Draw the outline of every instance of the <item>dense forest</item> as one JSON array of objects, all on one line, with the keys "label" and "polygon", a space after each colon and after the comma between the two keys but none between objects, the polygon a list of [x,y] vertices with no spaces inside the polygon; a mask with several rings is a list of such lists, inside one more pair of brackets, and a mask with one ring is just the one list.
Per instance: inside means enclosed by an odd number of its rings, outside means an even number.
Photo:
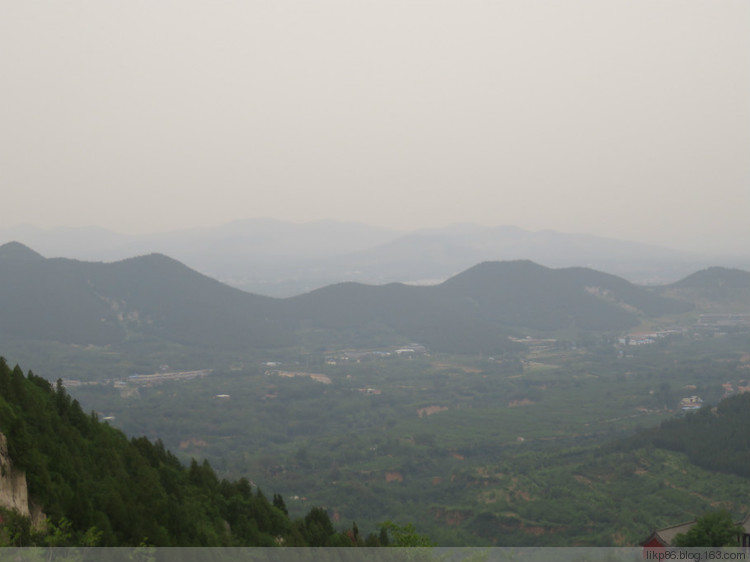
[{"label": "dense forest", "polygon": [[747,430],[750,426],[750,393],[744,393],[724,399],[714,408],[705,407],[682,418],[666,420],[658,427],[644,432],[632,438],[631,442],[640,446],[647,443],[659,448],[685,453],[691,462],[708,470],[723,472],[743,477],[750,478],[750,435]]},{"label": "dense forest", "polygon": [[283,498],[276,493],[270,500],[245,478],[236,481],[220,480],[208,462],[193,461],[186,467],[159,442],[154,443],[143,437],[128,440],[123,433],[99,421],[95,412],[87,415],[59,382],[55,386],[30,372],[26,376],[18,366],[12,368],[0,357],[0,430],[6,436],[13,467],[26,473],[30,500],[47,516],[42,525],[32,525],[31,519],[8,510],[0,512],[0,544],[16,546],[40,545],[129,546],[145,545],[167,546],[374,546],[420,539],[418,535],[391,524],[382,525],[379,534],[360,535],[355,522],[346,531],[336,531],[325,509],[315,506],[302,518],[290,520]]}]

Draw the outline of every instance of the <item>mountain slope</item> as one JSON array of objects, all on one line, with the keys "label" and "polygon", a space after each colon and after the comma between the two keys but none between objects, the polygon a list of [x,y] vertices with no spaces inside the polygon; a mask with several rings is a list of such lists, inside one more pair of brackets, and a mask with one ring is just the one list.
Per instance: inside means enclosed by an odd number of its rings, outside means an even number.
[{"label": "mountain slope", "polygon": [[702,289],[719,289],[723,288],[732,289],[745,289],[750,288],[750,273],[742,270],[719,267],[712,267],[694,273],[679,281],[670,285],[671,288]]},{"label": "mountain slope", "polygon": [[98,420],[96,414],[86,415],[60,383],[54,389],[47,380],[29,373],[26,377],[18,366],[12,369],[0,357],[0,439],[7,440],[7,456],[3,457],[3,473],[25,471],[29,499],[46,515],[46,521],[32,528],[28,518],[5,506],[0,506],[0,546],[137,546],[143,544],[165,547],[187,546],[277,546],[280,542],[292,546],[353,546],[350,537],[335,531],[325,510],[314,507],[304,519],[290,521],[283,499],[275,494],[272,503],[245,478],[235,481],[219,480],[209,464],[193,461],[187,468],[159,442],[153,443],[142,437],[129,440],[123,433]]},{"label": "mountain slope", "polygon": [[718,267],[712,267],[694,273],[677,282],[659,289],[660,293],[666,296],[694,303],[701,312],[710,313],[737,314],[750,314],[750,272],[737,269]]},{"label": "mountain slope", "polygon": [[512,332],[477,316],[474,311],[460,309],[453,300],[443,301],[431,287],[415,287],[395,283],[382,286],[370,286],[353,283],[346,283],[323,288],[304,295],[287,299],[283,303],[287,315],[304,330],[313,331],[321,329],[332,330],[346,334],[346,345],[369,347],[379,340],[393,343],[415,341],[437,350],[454,353],[499,352],[512,346],[506,336]]},{"label": "mountain slope", "polygon": [[107,264],[83,262],[61,258],[46,259],[19,245],[0,246],[0,312],[4,319],[0,334],[10,338],[57,341],[69,344],[119,344],[135,337],[218,350],[236,350],[280,348],[313,342],[318,346],[345,345],[368,346],[416,341],[436,350],[464,353],[494,353],[509,348],[507,336],[517,330],[625,330],[637,324],[640,317],[683,311],[690,307],[613,276],[582,268],[554,270],[526,261],[482,263],[436,286],[418,287],[396,284],[369,286],[352,283],[333,285],[290,299],[273,299],[239,291],[198,273],[165,255],[153,254]]},{"label": "mountain slope", "polygon": [[253,295],[231,288],[192,270],[166,256],[153,254],[110,264],[83,262],[61,258],[49,259],[30,259],[32,251],[19,252],[18,246],[0,246],[0,311],[4,319],[0,333],[9,337],[59,341],[64,343],[105,345],[122,342],[133,331],[152,337],[187,345],[196,345],[228,349],[284,345],[289,337],[269,317],[270,298]]},{"label": "mountain slope", "polygon": [[519,329],[550,330],[572,329],[589,330],[623,330],[635,326],[642,315],[651,316],[688,310],[689,304],[670,300],[614,276],[582,268],[554,270],[526,261],[489,262],[478,265],[436,286],[418,287],[396,284],[369,286],[352,283],[331,286],[285,300],[288,315],[304,326],[351,331],[361,329],[363,325],[378,326],[442,351],[495,353],[508,348],[507,335]]},{"label": "mountain slope", "polygon": [[273,317],[274,305],[273,299],[250,294],[230,287],[196,272],[172,259],[157,253],[110,264],[97,264],[87,267],[87,281],[97,289],[99,297],[107,302],[120,320],[145,334],[186,345],[198,345],[225,349],[258,348],[289,345],[289,332],[284,330]]},{"label": "mountain slope", "polygon": [[18,242],[13,241],[0,246],[0,260],[12,262],[14,261],[27,262],[39,262],[45,259],[43,256],[24,245]]},{"label": "mountain slope", "polygon": [[67,343],[103,345],[121,340],[126,334],[106,302],[97,297],[95,289],[82,278],[83,268],[89,266],[66,260],[48,260],[19,244],[0,246],[0,311],[3,321],[0,325],[0,334],[7,337],[60,341]]},{"label": "mountain slope", "polygon": [[631,440],[633,446],[642,446],[647,443],[659,448],[685,453],[692,463],[705,469],[733,474],[750,479],[750,435],[747,430],[750,425],[750,393],[744,393],[727,398],[719,403],[715,409],[703,408],[695,413],[688,413],[686,417],[665,421],[658,427],[643,432]]},{"label": "mountain slope", "polygon": [[554,330],[574,327],[585,330],[608,330],[627,329],[637,323],[637,315],[655,316],[666,313],[686,310],[690,306],[663,298],[617,277],[585,268],[551,269],[526,261],[511,262],[487,262],[476,266],[448,280],[436,288],[440,298],[464,301],[466,307],[473,307],[481,316],[509,326],[522,326],[542,330]]}]

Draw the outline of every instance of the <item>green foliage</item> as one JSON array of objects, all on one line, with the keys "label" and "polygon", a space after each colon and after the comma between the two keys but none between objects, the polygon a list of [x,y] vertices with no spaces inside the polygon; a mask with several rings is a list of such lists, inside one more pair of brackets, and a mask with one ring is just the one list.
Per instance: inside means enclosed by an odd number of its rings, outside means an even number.
[{"label": "green foliage", "polygon": [[275,546],[279,544],[294,544],[300,546],[338,546],[351,543],[346,536],[335,531],[325,509],[313,508],[303,520],[290,521],[282,495],[274,493],[273,504],[258,490],[254,493],[248,480],[220,480],[208,462],[193,461],[186,467],[158,441],[154,443],[143,437],[128,440],[120,431],[99,422],[97,416],[84,414],[78,402],[70,397],[60,381],[54,387],[30,372],[26,378],[19,368],[10,369],[0,357],[0,431],[7,436],[8,448],[15,469],[25,470],[30,497],[48,515],[45,528],[33,528],[29,519],[9,511],[0,511],[0,544],[18,546],[38,545],[55,546],[136,546],[142,544],[157,546]]},{"label": "green foliage", "polygon": [[640,442],[647,441],[655,446],[686,453],[692,462],[707,469],[730,473],[750,478],[750,435],[746,429],[750,426],[750,392],[726,398],[714,409],[706,407],[695,413],[689,413],[683,418],[665,421],[658,427],[637,438]]},{"label": "green foliage", "polygon": [[427,536],[417,533],[415,526],[411,523],[404,525],[399,525],[391,521],[385,521],[380,524],[381,532],[381,537],[386,536],[383,542],[389,546],[394,547],[430,547],[437,546]]},{"label": "green foliage", "polygon": [[[745,512],[749,481],[738,472],[712,472],[722,463],[743,466],[749,446],[743,433],[748,406],[738,398],[689,416],[674,411],[681,397],[695,393],[716,404],[727,381],[746,384],[747,372],[738,358],[747,347],[746,333],[700,340],[686,336],[671,338],[662,345],[630,348],[618,359],[610,335],[572,336],[547,350],[471,356],[440,355],[325,364],[323,351],[296,350],[293,358],[271,357],[286,362],[285,369],[325,373],[334,381],[329,386],[304,377],[287,378],[264,374],[260,366],[248,365],[193,381],[124,389],[108,385],[85,385],[71,390],[84,407],[43,379],[8,367],[0,378],[0,422],[21,463],[33,469],[34,486],[49,496],[47,512],[57,525],[63,515],[73,522],[78,543],[89,528],[101,532],[100,545],[118,544],[122,530],[132,526],[127,544],[178,544],[272,545],[341,544],[383,545],[389,536],[349,530],[325,536],[319,530],[324,521],[304,522],[310,505],[327,505],[326,514],[358,522],[363,529],[398,514],[400,523],[412,521],[440,545],[596,545],[635,544],[655,528],[690,519],[714,505],[725,506],[736,515]],[[118,475],[95,486],[67,475],[80,472],[80,464],[101,465],[98,472]],[[93,407],[112,416],[128,434],[149,436],[129,440],[82,412]],[[675,420],[625,442],[617,438],[640,427],[655,426],[668,417]],[[268,498],[251,490],[249,482],[226,480],[249,475],[266,490],[278,491]],[[80,454],[92,456],[87,443],[111,454],[81,463],[72,459]],[[60,461],[48,462],[35,445],[41,438]],[[127,479],[135,479],[146,490],[124,490]],[[49,430],[42,420],[56,416],[61,429]],[[423,416],[417,411],[437,405],[439,412]],[[712,450],[710,464],[701,459],[701,450]],[[218,392],[232,396],[230,401],[213,399]],[[167,452],[159,437],[178,455]],[[43,403],[49,412],[36,412]]]},{"label": "green foliage", "polygon": [[[691,519],[715,505],[725,506],[736,515],[745,513],[750,484],[746,478],[695,465],[680,450],[664,449],[649,430],[625,442],[621,438],[670,418],[680,426],[690,419],[676,408],[681,397],[706,393],[728,381],[745,384],[747,371],[738,359],[748,340],[740,335],[697,341],[687,337],[670,339],[663,348],[627,348],[627,357],[618,358],[611,343],[608,355],[578,349],[565,344],[543,350],[489,357],[434,354],[410,359],[396,357],[305,366],[305,356],[295,355],[283,369],[324,373],[333,383],[323,384],[301,376],[290,378],[267,375],[253,365],[233,372],[217,372],[203,379],[138,388],[138,393],[122,396],[116,387],[86,385],[75,389],[77,399],[116,417],[115,423],[129,434],[159,437],[188,464],[191,457],[208,457],[219,477],[234,478],[249,474],[263,489],[281,492],[291,518],[303,518],[311,505],[325,505],[343,521],[356,520],[363,531],[396,516],[399,524],[410,521],[441,546],[494,544],[499,546],[592,544],[603,546],[636,544],[655,528]],[[729,456],[747,453],[741,432],[746,406],[731,407],[740,416],[731,422],[729,399],[717,408],[723,424],[714,440],[723,442]],[[421,416],[417,411],[437,405],[435,414]],[[219,391],[232,399],[212,399]],[[292,530],[304,542],[301,527]]]},{"label": "green foliage", "polygon": [[680,547],[712,547],[739,546],[738,538],[742,532],[742,528],[734,523],[731,514],[725,510],[710,512],[697,519],[695,524],[685,533],[679,534],[673,539],[673,545]]},{"label": "green foliage", "polygon": [[29,518],[24,517],[17,512],[5,509],[0,509],[0,547],[4,547],[8,546],[19,547],[26,546],[32,543],[32,537],[33,535]]}]

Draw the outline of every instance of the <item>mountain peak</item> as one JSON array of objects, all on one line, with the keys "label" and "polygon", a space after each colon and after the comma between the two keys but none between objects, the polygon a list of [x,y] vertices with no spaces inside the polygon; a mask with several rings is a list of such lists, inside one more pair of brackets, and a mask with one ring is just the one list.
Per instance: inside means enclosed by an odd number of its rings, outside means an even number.
[{"label": "mountain peak", "polygon": [[464,279],[485,276],[489,276],[528,275],[539,274],[542,272],[552,271],[550,269],[530,260],[524,259],[519,260],[485,261],[474,266],[456,275],[451,279]]},{"label": "mountain peak", "polygon": [[21,260],[25,261],[38,260],[44,260],[45,258],[30,248],[19,242],[15,241],[12,241],[0,246],[0,260],[13,260],[17,261]]},{"label": "mountain peak", "polygon": [[750,287],[750,272],[738,269],[733,269],[722,267],[711,267],[692,274],[678,282],[673,284],[672,287],[679,288],[717,288],[721,287],[728,288],[746,288]]}]

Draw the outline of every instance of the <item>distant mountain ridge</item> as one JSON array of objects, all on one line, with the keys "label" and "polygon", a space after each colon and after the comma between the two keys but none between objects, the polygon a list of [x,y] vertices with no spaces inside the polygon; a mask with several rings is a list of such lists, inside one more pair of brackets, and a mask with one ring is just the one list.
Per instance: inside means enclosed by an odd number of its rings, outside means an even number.
[{"label": "distant mountain ridge", "polygon": [[130,236],[95,228],[59,228],[48,230],[31,227],[0,228],[0,242],[18,240],[48,256],[63,256],[90,261],[114,261],[155,252],[168,255],[207,275],[244,290],[269,296],[288,297],[340,282],[353,281],[369,284],[400,282],[415,284],[436,284],[482,261],[503,261],[528,259],[549,267],[584,266],[623,277],[633,282],[652,285],[672,282],[710,264],[745,268],[750,266],[750,256],[736,258],[700,256],[650,245],[583,234],[574,234],[551,231],[532,232],[513,226],[488,227],[470,224],[456,224],[438,228],[427,228],[405,233],[352,222],[318,221],[300,224],[269,219],[248,219],[210,228],[198,228],[150,235]]},{"label": "distant mountain ridge", "polygon": [[152,254],[112,263],[94,263],[60,258],[46,259],[20,244],[14,242],[0,247],[0,335],[15,339],[48,340],[81,345],[120,344],[136,336],[156,341],[223,350],[272,349],[300,345],[311,335],[339,345],[372,345],[373,340],[394,343],[416,340],[434,349],[460,353],[499,352],[511,345],[507,336],[522,330],[625,330],[639,323],[639,317],[685,311],[690,305],[659,296],[656,292],[610,275],[583,268],[553,270],[527,261],[481,263],[437,286],[417,287],[398,283],[376,286],[348,283],[333,285],[292,298],[276,299],[243,292],[198,273],[166,255]]}]

